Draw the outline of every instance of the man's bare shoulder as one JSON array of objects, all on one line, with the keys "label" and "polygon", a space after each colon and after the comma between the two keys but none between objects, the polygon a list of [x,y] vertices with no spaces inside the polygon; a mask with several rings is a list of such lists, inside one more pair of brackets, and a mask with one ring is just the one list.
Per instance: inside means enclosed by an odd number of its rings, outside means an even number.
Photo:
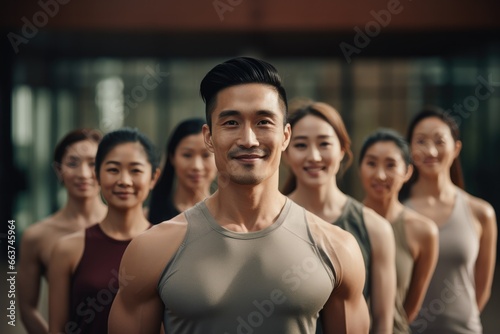
[{"label": "man's bare shoulder", "polygon": [[169,220],[160,223],[155,225],[135,238],[134,241],[136,243],[152,243],[156,245],[156,243],[164,243],[168,241],[172,242],[174,241],[178,241],[178,239],[183,239],[187,230],[188,223],[187,222],[184,214],[182,213]]},{"label": "man's bare shoulder", "polygon": [[139,272],[146,272],[153,276],[158,276],[170,260],[175,254],[184,240],[187,232],[188,225],[183,212],[181,214],[169,220],[156,225],[134,238],[130,243],[123,256],[122,265],[125,265],[132,270]]}]

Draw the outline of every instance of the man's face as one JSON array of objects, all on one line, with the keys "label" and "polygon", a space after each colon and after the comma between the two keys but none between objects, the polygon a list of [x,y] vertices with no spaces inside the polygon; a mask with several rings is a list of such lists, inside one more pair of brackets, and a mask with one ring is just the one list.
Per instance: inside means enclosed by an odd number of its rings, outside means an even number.
[{"label": "man's face", "polygon": [[276,174],[280,163],[281,154],[286,148],[289,142],[291,132],[289,124],[283,127],[284,119],[284,112],[280,104],[279,96],[274,87],[262,84],[252,83],[233,86],[220,91],[217,96],[217,101],[211,116],[212,122],[212,133],[206,124],[203,131],[207,146],[215,155],[215,160],[219,173],[219,177],[240,185],[256,185]]}]

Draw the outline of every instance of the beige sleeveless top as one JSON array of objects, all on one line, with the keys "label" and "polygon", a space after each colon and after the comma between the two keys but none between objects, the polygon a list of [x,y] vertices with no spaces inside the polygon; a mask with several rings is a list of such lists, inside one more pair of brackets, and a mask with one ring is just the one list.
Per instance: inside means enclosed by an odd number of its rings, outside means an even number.
[{"label": "beige sleeveless top", "polygon": [[199,334],[218,333],[222,334],[245,333],[314,333],[319,312],[336,286],[335,273],[332,262],[313,238],[306,219],[305,210],[288,199],[278,218],[271,226],[257,232],[239,233],[222,228],[213,218],[203,201],[185,212],[188,227],[185,239],[174,257],[167,265],[159,281],[158,290],[165,307],[164,316],[165,332],[176,334]]},{"label": "beige sleeveless top", "polygon": [[396,250],[396,269],[397,281],[396,298],[394,318],[394,327],[393,332],[396,334],[410,333],[407,315],[404,309],[404,304],[411,281],[414,264],[414,260],[410,251],[406,238],[405,228],[404,209],[396,220],[391,223],[392,228],[394,233]]},{"label": "beige sleeveless top", "polygon": [[413,333],[450,334],[475,334],[482,333],[482,327],[476,299],[474,269],[479,250],[479,239],[476,231],[472,223],[472,213],[466,199],[466,195],[461,189],[457,188],[456,200],[451,214],[446,223],[439,227],[439,250],[438,261],[424,301],[418,317],[411,325]]}]

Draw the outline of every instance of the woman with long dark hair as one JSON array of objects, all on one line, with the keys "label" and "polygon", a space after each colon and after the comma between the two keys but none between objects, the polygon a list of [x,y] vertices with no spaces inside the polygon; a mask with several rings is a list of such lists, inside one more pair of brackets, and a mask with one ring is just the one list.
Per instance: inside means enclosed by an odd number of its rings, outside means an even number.
[{"label": "woman with long dark hair", "polygon": [[415,172],[403,196],[406,205],[434,221],[439,229],[439,254],[438,261],[419,315],[412,325],[412,329],[417,333],[482,333],[480,314],[490,296],[495,264],[497,233],[496,219],[494,210],[490,204],[465,192],[463,188],[463,181],[460,167],[459,156],[462,145],[459,136],[459,130],[455,120],[439,108],[427,108],[415,116],[408,129],[408,140],[410,144],[415,168]]},{"label": "woman with long dark hair", "polygon": [[365,192],[363,204],[370,208],[389,221],[394,232],[396,244],[396,263],[397,285],[393,334],[400,334],[410,333],[409,325],[416,317],[419,311],[436,264],[438,253],[438,229],[431,220],[404,206],[398,199],[398,194],[402,186],[412,174],[413,168],[409,146],[403,137],[393,130],[387,129],[379,129],[367,137],[362,146],[359,159],[360,176]]},{"label": "woman with long dark hair", "polygon": [[202,126],[206,123],[204,119],[195,118],[182,121],[174,130],[168,142],[166,149],[166,162],[158,182],[153,190],[149,210],[149,219],[154,225],[174,217],[210,195],[210,186],[216,175],[216,169],[213,155],[205,146],[202,133]]}]

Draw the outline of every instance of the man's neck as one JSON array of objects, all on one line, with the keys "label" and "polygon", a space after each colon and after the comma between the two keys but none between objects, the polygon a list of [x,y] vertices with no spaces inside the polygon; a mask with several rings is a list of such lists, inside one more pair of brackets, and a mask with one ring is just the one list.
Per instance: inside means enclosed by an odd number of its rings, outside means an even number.
[{"label": "man's neck", "polygon": [[286,201],[286,197],[279,192],[277,180],[270,179],[257,185],[240,185],[231,183],[224,187],[219,187],[218,191],[208,199],[206,203],[210,211],[219,225],[227,229],[238,232],[249,232],[261,230],[273,224],[279,215]]}]

